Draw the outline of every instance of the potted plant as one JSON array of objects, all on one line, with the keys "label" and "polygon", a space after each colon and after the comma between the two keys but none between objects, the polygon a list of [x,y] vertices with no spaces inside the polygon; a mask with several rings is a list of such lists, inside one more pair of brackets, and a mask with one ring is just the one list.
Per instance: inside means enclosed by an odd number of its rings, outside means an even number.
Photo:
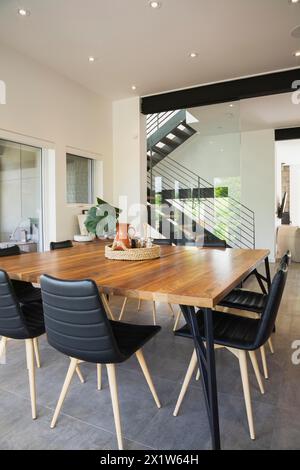
[{"label": "potted plant", "polygon": [[116,230],[116,226],[121,210],[111,205],[105,201],[100,198],[97,198],[97,205],[92,207],[88,212],[85,222],[85,226],[88,232],[95,235],[99,238],[113,236]]}]

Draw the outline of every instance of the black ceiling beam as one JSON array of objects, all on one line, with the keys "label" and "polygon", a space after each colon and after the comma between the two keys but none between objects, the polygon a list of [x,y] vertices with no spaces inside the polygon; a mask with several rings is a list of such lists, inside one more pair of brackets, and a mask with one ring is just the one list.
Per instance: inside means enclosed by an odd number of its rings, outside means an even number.
[{"label": "black ceiling beam", "polygon": [[267,74],[202,86],[150,96],[142,98],[141,103],[141,112],[144,114],[150,114],[167,111],[215,104],[275,94],[285,93],[293,91],[292,85],[296,80],[300,80],[300,68],[291,70]]},{"label": "black ceiling beam", "polygon": [[300,139],[300,127],[295,127],[291,128],[275,129],[275,140],[278,141],[289,140]]}]

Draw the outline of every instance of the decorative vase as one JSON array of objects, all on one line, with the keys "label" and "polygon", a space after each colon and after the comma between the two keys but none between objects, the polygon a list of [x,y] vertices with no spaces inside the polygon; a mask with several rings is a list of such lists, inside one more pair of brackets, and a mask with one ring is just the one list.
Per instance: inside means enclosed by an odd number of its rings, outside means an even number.
[{"label": "decorative vase", "polygon": [[[135,235],[135,230],[130,224],[126,223],[118,223],[116,227],[116,234],[112,247],[113,250],[126,250],[131,248],[131,237]],[[130,236],[128,231],[132,231],[132,235]]]}]

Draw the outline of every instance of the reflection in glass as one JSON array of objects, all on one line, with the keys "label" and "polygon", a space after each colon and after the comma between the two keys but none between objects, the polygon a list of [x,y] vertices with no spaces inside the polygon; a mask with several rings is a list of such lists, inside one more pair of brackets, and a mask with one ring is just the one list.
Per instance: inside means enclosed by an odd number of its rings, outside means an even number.
[{"label": "reflection in glass", "polygon": [[25,251],[34,251],[42,249],[41,225],[41,149],[4,140],[0,140],[0,239],[1,247],[5,247],[12,244],[17,243],[21,245],[21,249]]}]

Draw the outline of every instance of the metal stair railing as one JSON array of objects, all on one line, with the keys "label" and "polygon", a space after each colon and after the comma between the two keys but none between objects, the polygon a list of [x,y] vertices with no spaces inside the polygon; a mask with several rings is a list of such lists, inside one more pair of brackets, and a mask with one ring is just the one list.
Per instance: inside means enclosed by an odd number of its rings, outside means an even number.
[{"label": "metal stair railing", "polygon": [[[206,197],[201,194],[201,189],[205,190],[210,189],[214,191],[214,186],[210,183],[195,173],[169,157],[167,157],[148,172],[148,186],[151,195],[156,192],[153,189],[153,179],[160,176],[162,181],[161,186],[162,193],[165,190],[174,191],[174,198],[165,199],[171,204],[178,209],[185,213],[194,220],[199,221],[207,229],[219,237],[226,237],[227,243],[236,246],[250,248],[255,248],[255,220],[253,211],[238,201],[231,197]],[[180,189],[190,191],[190,197],[179,198]],[[197,198],[193,195],[199,191]],[[222,224],[225,228],[219,229]]]},{"label": "metal stair railing", "polygon": [[146,126],[146,131],[147,139],[154,133],[159,129],[166,124],[167,121],[173,117],[182,110],[176,110],[172,111],[147,115]]},{"label": "metal stair railing", "polygon": [[[252,213],[250,217],[249,217],[247,212],[245,217],[238,208],[240,203],[232,198],[228,197],[224,198],[225,202],[222,198],[205,198],[203,195],[200,199],[212,205],[228,217],[228,200],[231,205],[231,212],[241,219],[244,223],[245,227],[252,231],[253,222]],[[211,185],[208,186],[207,184],[203,185],[203,179],[199,177],[197,179],[197,183],[195,182],[188,181],[186,177],[175,173],[177,182],[181,176],[181,189],[186,189],[191,190],[191,199],[196,199],[193,195],[193,189],[210,189],[214,190],[214,187]],[[174,174],[172,174],[167,170],[164,169],[163,177],[164,179],[164,185],[169,184],[165,189],[174,190],[172,184],[174,181]],[[157,172],[156,168],[153,173],[153,176],[163,176]],[[213,203],[211,199],[215,199]],[[150,181],[148,178],[148,184]],[[227,210],[225,214],[225,209]],[[231,202],[234,201],[234,204]]]}]

